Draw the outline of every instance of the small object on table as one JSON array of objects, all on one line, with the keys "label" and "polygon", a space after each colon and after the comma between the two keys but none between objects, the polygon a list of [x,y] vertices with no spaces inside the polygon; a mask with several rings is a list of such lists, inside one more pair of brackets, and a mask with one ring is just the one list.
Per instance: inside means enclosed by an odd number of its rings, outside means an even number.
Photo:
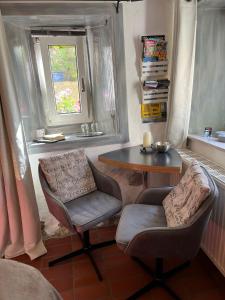
[{"label": "small object on table", "polygon": [[153,144],[153,149],[154,149],[159,152],[162,153],[164,153],[168,151],[171,147],[170,143],[168,142],[162,142],[160,141]]},{"label": "small object on table", "polygon": [[212,128],[210,127],[205,127],[204,134],[205,137],[211,137],[212,133]]},{"label": "small object on table", "polygon": [[140,152],[144,154],[152,153],[154,150],[151,144],[149,147],[144,147],[142,144],[140,147]]},{"label": "small object on table", "polygon": [[151,146],[152,140],[151,132],[149,130],[148,132],[144,132],[143,137],[143,145],[141,145],[140,151],[143,153],[151,153],[153,149],[152,148]]},{"label": "small object on table", "polygon": [[144,132],[143,137],[143,148],[146,148],[151,146],[152,140],[151,132],[149,130],[148,132]]}]

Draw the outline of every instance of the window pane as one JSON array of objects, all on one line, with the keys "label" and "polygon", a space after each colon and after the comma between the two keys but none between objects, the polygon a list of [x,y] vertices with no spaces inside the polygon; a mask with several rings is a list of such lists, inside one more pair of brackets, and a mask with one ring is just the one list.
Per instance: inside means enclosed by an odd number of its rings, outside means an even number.
[{"label": "window pane", "polygon": [[54,90],[56,106],[56,110],[58,114],[73,113],[80,113],[81,109],[80,96],[78,78],[77,55],[76,46],[66,45],[50,45],[49,48],[50,60],[52,81]]}]

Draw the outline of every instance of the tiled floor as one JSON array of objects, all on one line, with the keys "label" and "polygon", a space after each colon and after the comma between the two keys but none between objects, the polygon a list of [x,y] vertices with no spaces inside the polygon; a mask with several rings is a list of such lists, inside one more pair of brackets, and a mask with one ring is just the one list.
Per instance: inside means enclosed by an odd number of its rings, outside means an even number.
[{"label": "tiled floor", "polygon": [[[84,255],[73,259],[50,268],[47,265],[48,261],[66,253],[74,249],[78,249],[81,245],[78,237],[74,236],[60,239],[53,239],[46,241],[46,245],[48,252],[46,255],[32,262],[29,261],[28,257],[24,255],[17,258],[17,260],[31,265],[39,269],[42,273],[55,287],[61,294],[64,300],[123,300],[136,290],[144,286],[150,279],[148,275],[131,259],[123,254],[115,245],[106,248],[95,250],[95,257],[104,278],[103,282],[99,282],[87,256]],[[180,296],[184,300],[220,300],[225,299],[225,280],[205,255],[200,251],[198,256],[193,262],[191,267],[181,272],[167,282]],[[115,234],[115,227],[108,227],[94,230],[91,234],[91,238],[93,242],[97,242],[114,238]],[[140,298],[140,300],[171,300],[164,290],[156,289]],[[168,266],[172,266],[173,262],[168,262]],[[153,260],[147,263],[152,264]]]}]

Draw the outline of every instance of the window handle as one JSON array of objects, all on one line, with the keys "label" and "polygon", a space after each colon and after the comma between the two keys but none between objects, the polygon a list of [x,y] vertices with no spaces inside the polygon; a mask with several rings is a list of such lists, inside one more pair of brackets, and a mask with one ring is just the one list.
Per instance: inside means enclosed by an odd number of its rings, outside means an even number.
[{"label": "window handle", "polygon": [[82,88],[82,92],[85,92],[85,87],[84,78],[82,78],[81,81]]}]

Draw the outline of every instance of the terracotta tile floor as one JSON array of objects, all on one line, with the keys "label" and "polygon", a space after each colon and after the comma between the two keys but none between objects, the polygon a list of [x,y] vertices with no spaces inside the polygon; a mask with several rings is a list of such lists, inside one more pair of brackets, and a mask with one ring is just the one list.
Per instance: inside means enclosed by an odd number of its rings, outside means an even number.
[{"label": "terracotta tile floor", "polygon": [[[64,300],[123,300],[136,290],[144,286],[150,279],[148,275],[131,259],[123,254],[115,245],[106,248],[95,250],[94,255],[104,278],[103,282],[99,282],[87,256],[83,255],[50,268],[47,265],[48,261],[61,255],[65,254],[73,249],[78,249],[81,245],[78,237],[74,236],[60,239],[50,239],[45,242],[48,252],[46,255],[32,262],[30,262],[28,257],[24,255],[16,258],[17,260],[33,266],[39,269],[42,273],[55,287],[61,294]],[[217,270],[207,257],[200,251],[197,257],[192,263],[191,267],[181,272],[167,282],[180,296],[184,300],[220,300],[225,299],[225,279]],[[93,242],[97,242],[105,240],[113,239],[115,235],[115,227],[108,227],[106,228],[96,229],[91,232],[91,238]],[[140,300],[169,300],[171,299],[163,289],[156,289],[140,298]],[[172,267],[175,262],[168,262],[168,267]],[[147,263],[153,266],[153,260]]]}]

